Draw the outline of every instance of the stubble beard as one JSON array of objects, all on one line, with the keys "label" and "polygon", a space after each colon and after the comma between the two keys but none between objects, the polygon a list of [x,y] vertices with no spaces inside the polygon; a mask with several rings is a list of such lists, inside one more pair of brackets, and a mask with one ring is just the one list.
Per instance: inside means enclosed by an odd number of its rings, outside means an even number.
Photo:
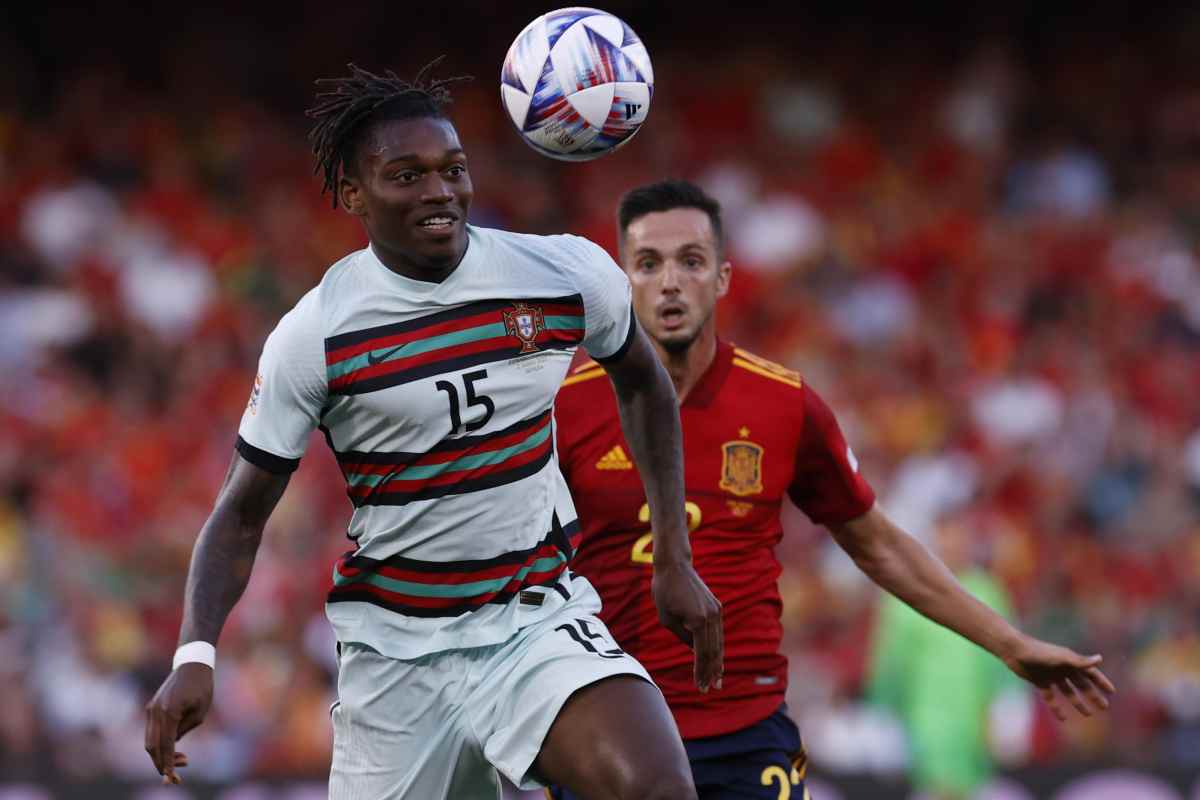
[{"label": "stubble beard", "polygon": [[676,358],[684,356],[695,342],[708,323],[712,316],[712,309],[694,329],[676,338],[671,337],[670,335],[657,339],[658,343],[669,356]]}]

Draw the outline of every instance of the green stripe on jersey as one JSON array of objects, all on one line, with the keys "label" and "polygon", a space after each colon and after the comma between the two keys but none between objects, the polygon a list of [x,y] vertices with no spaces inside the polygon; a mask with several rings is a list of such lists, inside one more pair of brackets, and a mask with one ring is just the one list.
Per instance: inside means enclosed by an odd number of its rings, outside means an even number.
[{"label": "green stripe on jersey", "polygon": [[578,315],[549,315],[544,318],[546,328],[552,330],[575,329],[580,329],[584,327],[583,323],[584,319],[582,314]]},{"label": "green stripe on jersey", "polygon": [[375,363],[385,363],[398,359],[406,358],[445,348],[478,341],[505,336],[506,330],[503,322],[497,322],[416,340],[402,345],[377,348],[327,366],[327,377],[331,380],[342,376],[350,372],[373,365],[368,361],[368,355],[380,359]]},{"label": "green stripe on jersey", "polygon": [[559,553],[553,556],[543,557],[523,567],[512,576],[457,584],[428,584],[391,578],[373,573],[365,573],[354,576],[344,576],[334,567],[334,585],[341,586],[358,583],[368,583],[388,591],[415,596],[428,597],[472,597],[499,591],[514,580],[523,580],[530,572],[547,572],[566,562],[566,557]]},{"label": "green stripe on jersey", "polygon": [[397,473],[381,474],[351,474],[347,476],[347,483],[351,486],[367,485],[373,487],[386,480],[394,479],[405,480],[415,480],[430,479],[451,471],[459,471],[494,465],[541,445],[550,437],[551,427],[547,424],[522,441],[509,447],[498,450],[464,456],[452,461],[428,465],[416,465],[407,467]]}]

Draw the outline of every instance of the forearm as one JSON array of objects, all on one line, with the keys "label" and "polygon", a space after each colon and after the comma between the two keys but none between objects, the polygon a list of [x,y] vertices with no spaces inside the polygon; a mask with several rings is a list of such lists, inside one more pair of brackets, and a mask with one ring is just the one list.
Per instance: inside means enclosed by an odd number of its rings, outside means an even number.
[{"label": "forearm", "polygon": [[665,370],[655,362],[654,379],[624,392],[618,391],[618,405],[623,431],[643,480],[651,513],[651,524],[654,537],[654,562],[656,566],[691,561],[691,551],[684,514],[685,503],[683,473],[682,438],[675,391]]},{"label": "forearm", "polygon": [[211,514],[201,531],[194,547],[186,585],[183,619],[179,640],[181,644],[193,641],[206,641],[215,645],[225,621],[247,586],[266,522],[287,485],[288,476],[268,473],[235,455]]},{"label": "forearm", "polygon": [[263,529],[261,525],[248,524],[228,509],[216,508],[204,526],[194,547],[186,585],[183,620],[178,642],[203,641],[215,644],[226,619],[248,584]]},{"label": "forearm", "polygon": [[956,632],[1002,659],[1013,652],[1022,634],[1005,619],[965,590],[949,570],[917,540],[884,517],[878,510],[870,511],[869,533],[857,536],[835,535],[859,567],[878,585],[926,617]]}]

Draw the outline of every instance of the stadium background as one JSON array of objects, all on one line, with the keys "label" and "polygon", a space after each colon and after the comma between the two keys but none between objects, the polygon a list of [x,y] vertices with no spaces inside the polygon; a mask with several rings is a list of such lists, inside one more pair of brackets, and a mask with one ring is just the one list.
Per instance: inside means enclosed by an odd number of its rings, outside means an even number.
[{"label": "stadium background", "polygon": [[[189,551],[226,467],[264,335],[333,260],[365,242],[358,225],[319,196],[304,136],[313,78],[341,74],[347,61],[407,73],[445,52],[444,71],[478,76],[458,91],[453,114],[468,149],[477,192],[472,221],[524,231],[582,233],[613,249],[615,198],[633,184],[668,175],[696,178],[725,202],[736,273],[720,316],[723,335],[798,370],[829,399],[886,507],[928,541],[938,524],[969,525],[976,554],[1011,594],[1017,618],[1029,631],[1104,656],[1120,692],[1109,715],[1059,726],[1040,705],[1009,699],[992,719],[1000,770],[994,797],[1107,796],[1078,782],[1116,768],[1159,781],[1179,798],[1200,797],[1200,76],[1200,13],[1111,4],[1048,11],[1032,3],[979,3],[911,17],[823,6],[738,13],[610,4],[643,36],[654,60],[657,89],[647,127],[618,155],[582,166],[554,163],[525,148],[502,117],[495,78],[509,41],[545,4],[442,6],[302,2],[255,17],[236,7],[66,10],[19,5],[0,12],[0,606],[0,797],[318,797],[328,760],[332,642],[319,605],[348,511],[333,458],[316,439],[269,527],[251,585],[222,637],[216,705],[205,726],[183,742],[193,761],[182,789],[157,789],[142,744],[142,705],[170,666]],[[877,593],[798,513],[790,513],[782,551],[792,706],[811,749],[820,798],[904,797],[904,737],[895,718],[865,698]],[[1126,787],[1121,798],[1158,796]]]}]

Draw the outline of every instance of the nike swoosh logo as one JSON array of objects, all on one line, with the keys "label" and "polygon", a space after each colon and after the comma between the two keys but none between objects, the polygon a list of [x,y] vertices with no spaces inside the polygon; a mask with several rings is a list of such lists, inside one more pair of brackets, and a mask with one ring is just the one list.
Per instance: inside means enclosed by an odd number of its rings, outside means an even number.
[{"label": "nike swoosh logo", "polygon": [[392,349],[377,357],[375,356],[374,351],[368,351],[366,358],[368,365],[374,366],[388,359],[397,352],[405,347],[405,345],[401,345]]}]

